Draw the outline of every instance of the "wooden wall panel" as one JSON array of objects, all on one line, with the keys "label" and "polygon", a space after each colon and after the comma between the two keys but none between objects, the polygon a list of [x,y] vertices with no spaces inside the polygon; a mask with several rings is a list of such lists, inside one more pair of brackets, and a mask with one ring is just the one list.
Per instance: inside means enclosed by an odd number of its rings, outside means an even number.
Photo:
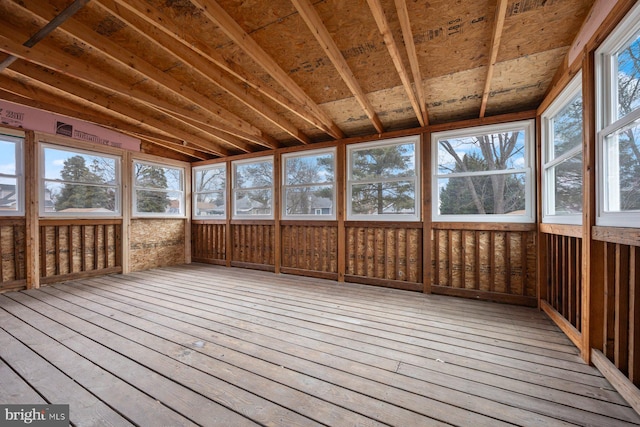
[{"label": "wooden wall panel", "polygon": [[275,245],[274,224],[270,221],[263,222],[233,223],[231,229],[232,265],[263,269],[269,270],[273,270],[275,259]]},{"label": "wooden wall panel", "polygon": [[434,293],[474,296],[509,302],[533,305],[536,300],[536,233],[528,227],[514,226],[512,230],[502,227],[493,231],[491,226],[475,228],[470,224],[450,228],[446,225],[437,225],[433,231],[431,244],[433,276],[432,289]]},{"label": "wooden wall panel", "polygon": [[25,287],[26,283],[26,276],[25,253],[26,248],[25,231],[25,223],[24,219],[0,219],[0,291],[20,289]]},{"label": "wooden wall panel", "polygon": [[192,252],[192,260],[196,262],[200,262],[225,265],[226,261],[226,222],[203,222],[192,222],[191,236]]},{"label": "wooden wall panel", "polygon": [[415,290],[422,290],[422,224],[409,224],[397,223],[391,224],[375,223],[347,224],[346,231],[346,276],[350,281]]},{"label": "wooden wall panel", "polygon": [[185,260],[185,219],[143,219],[139,218],[131,221],[129,254],[131,271],[136,271],[171,265],[183,264]]},{"label": "wooden wall panel", "polygon": [[41,220],[39,228],[40,244],[40,271],[41,283],[48,283],[96,274],[105,274],[121,271],[121,220],[96,220]]},{"label": "wooden wall panel", "polygon": [[308,272],[314,272],[329,273],[337,278],[338,268],[337,224],[315,223],[306,222],[301,224],[286,223],[281,226],[282,262],[283,272],[292,272],[296,270],[304,270]]}]

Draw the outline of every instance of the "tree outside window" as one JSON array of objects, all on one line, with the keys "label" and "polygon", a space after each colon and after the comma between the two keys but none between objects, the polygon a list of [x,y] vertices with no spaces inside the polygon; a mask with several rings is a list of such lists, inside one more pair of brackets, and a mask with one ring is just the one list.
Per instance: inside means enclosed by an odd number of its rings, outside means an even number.
[{"label": "tree outside window", "polygon": [[193,196],[194,200],[193,204],[194,216],[200,218],[226,217],[226,163],[207,166],[193,168]]},{"label": "tree outside window", "polygon": [[349,194],[348,205],[349,219],[391,220],[395,221],[410,220],[419,221],[419,199],[418,148],[419,137],[410,137],[380,142],[348,146],[349,169],[348,178],[348,190]]},{"label": "tree outside window", "polygon": [[135,161],[133,166],[134,180],[134,213],[140,215],[164,215],[179,216],[183,214],[184,199],[183,182],[183,169],[179,168],[144,162]]},{"label": "tree outside window", "polygon": [[335,218],[334,198],[335,164],[335,150],[306,152],[302,155],[298,154],[284,155],[283,160],[284,168],[283,181],[284,209],[283,218],[292,218],[321,219]]},{"label": "tree outside window", "polygon": [[434,151],[437,155],[434,161],[434,204],[434,219],[465,220],[482,221],[480,220],[532,221],[532,203],[530,153],[532,122],[522,122],[516,124],[477,128],[459,131],[434,134]]},{"label": "tree outside window", "polygon": [[41,202],[41,210],[43,214],[94,215],[117,214],[119,210],[120,181],[119,176],[119,158],[95,153],[75,151],[43,145],[44,171],[43,188],[44,196]]},{"label": "tree outside window", "polygon": [[244,217],[273,219],[273,211],[272,207],[273,197],[273,157],[254,159],[248,161],[238,161],[233,163],[233,209],[234,217],[240,218]]}]

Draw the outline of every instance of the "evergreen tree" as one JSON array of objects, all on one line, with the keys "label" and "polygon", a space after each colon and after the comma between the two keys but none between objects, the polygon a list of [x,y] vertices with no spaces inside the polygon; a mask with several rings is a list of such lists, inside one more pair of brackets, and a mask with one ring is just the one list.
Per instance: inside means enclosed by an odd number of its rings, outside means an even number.
[{"label": "evergreen tree", "polygon": [[157,191],[167,189],[167,179],[165,173],[164,168],[150,165],[140,164],[136,164],[136,186],[143,188],[136,191],[137,201],[136,205],[138,212],[156,213],[164,213],[170,202],[167,191]]},{"label": "evergreen tree", "polygon": [[355,213],[370,214],[397,213],[406,210],[413,210],[415,205],[415,189],[413,183],[414,170],[411,166],[413,155],[410,151],[409,145],[395,145],[391,146],[356,151],[353,160],[353,166],[352,175],[355,180],[364,180],[384,178],[394,178],[411,177],[410,180],[379,182],[356,184],[352,186],[352,208]]},{"label": "evergreen tree", "polygon": [[105,187],[95,184],[104,184],[103,178],[97,173],[95,167],[93,172],[86,164],[84,156],[76,155],[64,161],[64,165],[60,175],[63,181],[68,181],[64,185],[55,199],[54,205],[56,211],[61,211],[72,208],[102,208],[112,210],[114,209],[114,199],[113,191]]}]

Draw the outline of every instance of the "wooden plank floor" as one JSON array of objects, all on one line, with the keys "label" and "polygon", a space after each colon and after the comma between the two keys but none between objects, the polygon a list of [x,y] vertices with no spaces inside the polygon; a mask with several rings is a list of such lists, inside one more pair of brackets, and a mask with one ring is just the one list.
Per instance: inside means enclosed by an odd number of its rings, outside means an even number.
[{"label": "wooden plank floor", "polygon": [[195,264],[143,272],[81,280],[35,290],[0,294],[0,403],[69,403],[72,423],[78,426],[175,426],[180,425],[227,426],[263,425],[272,426],[389,426],[493,426],[510,425],[533,426],[579,425],[604,426],[640,425],[640,419],[596,369],[583,364],[574,346],[544,314],[533,309],[454,298],[238,269]]}]

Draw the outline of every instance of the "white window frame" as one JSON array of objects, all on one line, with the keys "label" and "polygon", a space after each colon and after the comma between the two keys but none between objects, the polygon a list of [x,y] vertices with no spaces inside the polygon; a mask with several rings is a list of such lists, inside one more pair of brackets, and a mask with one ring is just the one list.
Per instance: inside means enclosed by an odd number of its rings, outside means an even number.
[{"label": "white window frame", "polygon": [[[274,156],[266,156],[233,161],[232,164],[232,201],[231,205],[232,219],[243,220],[273,220],[275,212],[275,181]],[[237,195],[238,191],[245,191],[248,190],[271,190],[271,214],[246,215],[236,215]],[[236,182],[236,170],[238,165],[244,165],[254,163],[261,163],[263,162],[271,162],[272,166],[272,178],[270,186],[254,187],[250,187],[239,189]]]},{"label": "white window frame", "polygon": [[17,132],[15,133],[8,130],[0,129],[0,139],[15,144],[15,154],[14,163],[15,174],[10,174],[0,173],[0,178],[16,179],[16,210],[0,210],[0,216],[24,216],[25,212],[24,160],[24,135],[19,135]]},{"label": "white window frame", "polygon": [[[336,148],[313,150],[284,154],[282,156],[282,189],[281,193],[282,203],[282,219],[289,220],[335,220],[336,218],[336,155]],[[287,160],[293,158],[299,158],[323,155],[324,154],[330,154],[333,156],[334,168],[334,180],[330,182],[312,183],[308,183],[296,185],[286,185],[287,170],[286,170]],[[286,195],[288,188],[297,188],[312,187],[314,186],[331,186],[332,190],[332,205],[331,214],[317,214],[317,208],[313,214],[287,214]]]},{"label": "white window frame", "polygon": [[[185,207],[186,202],[185,195],[185,168],[177,165],[141,159],[133,158],[131,166],[131,209],[132,217],[137,218],[145,217],[146,218],[185,218]],[[136,185],[135,172],[136,164],[141,164],[149,166],[180,170],[180,190],[165,190],[154,188],[139,187]],[[180,193],[180,208],[178,213],[156,212],[137,212],[137,190],[153,192]]]},{"label": "white window frame", "polygon": [[[122,216],[122,158],[120,155],[82,148],[78,148],[67,145],[53,143],[46,141],[39,142],[39,169],[40,173],[39,186],[40,203],[39,204],[39,216],[44,217],[86,218],[84,217],[119,218]],[[65,183],[63,180],[52,180],[46,179],[45,169],[46,171],[45,157],[44,153],[46,148],[73,153],[109,158],[115,160],[115,184],[109,186],[115,188],[115,207],[114,212],[84,212],[80,213],[58,212],[47,212],[44,205],[45,199],[46,182],[51,181]]]},{"label": "white window frame", "polygon": [[580,71],[574,77],[542,115],[542,207],[542,222],[547,223],[568,224],[578,225],[582,224],[582,212],[573,214],[565,214],[561,215],[555,214],[555,167],[583,152],[583,145],[582,143],[568,151],[555,158],[550,158],[553,154],[553,148],[555,147],[554,134],[554,120],[557,114],[564,108],[578,95],[582,93],[582,72]]},{"label": "white window frame", "polygon": [[[347,145],[347,175],[346,180],[347,216],[347,220],[354,221],[382,221],[405,222],[416,222],[421,220],[421,142],[419,134],[410,136],[370,142]],[[352,153],[360,150],[393,145],[403,145],[413,143],[414,147],[415,164],[413,177],[408,177],[361,180],[353,180],[353,158]],[[354,185],[370,183],[387,182],[397,182],[400,181],[413,181],[415,190],[414,201],[414,213],[410,214],[354,214],[352,210],[353,190]]]},{"label": "white window frame", "polygon": [[596,156],[597,164],[596,172],[597,176],[596,206],[597,210],[596,224],[601,226],[633,227],[638,228],[640,223],[640,210],[628,211],[611,211],[607,209],[607,202],[611,200],[610,193],[614,193],[612,197],[619,196],[619,186],[615,180],[619,177],[619,167],[614,171],[610,171],[608,166],[618,162],[617,146],[605,146],[607,137],[628,126],[640,120],[640,107],[621,118],[617,118],[618,99],[617,88],[616,63],[614,59],[619,51],[635,36],[640,32],[640,3],[634,6],[624,19],[610,34],[596,51],[594,57],[595,62],[596,104],[595,108],[596,118],[597,142]]},{"label": "white window frame", "polygon": [[[535,124],[534,119],[493,125],[485,125],[468,128],[433,133],[431,141],[432,147],[432,222],[475,222],[496,223],[500,222],[509,223],[535,223],[535,207],[534,198],[535,194],[534,159]],[[493,174],[506,174],[510,175],[525,174],[525,214],[440,214],[439,206],[440,202],[439,179],[470,176],[487,176]],[[460,173],[438,174],[438,145],[440,139],[468,137],[514,131],[525,130],[525,146],[525,166],[520,169],[510,169],[503,171],[496,171]]]},{"label": "white window frame", "polygon": [[[227,190],[227,163],[216,163],[211,165],[197,166],[192,168],[192,214],[194,219],[208,220],[207,219],[213,220],[226,219],[228,209]],[[197,199],[199,194],[206,193],[210,193],[210,191],[197,191],[196,173],[199,171],[207,170],[211,169],[219,169],[223,170],[224,182],[224,186],[222,190],[216,190],[216,192],[222,191],[225,199],[224,210],[223,214],[207,215],[197,215]]]}]

